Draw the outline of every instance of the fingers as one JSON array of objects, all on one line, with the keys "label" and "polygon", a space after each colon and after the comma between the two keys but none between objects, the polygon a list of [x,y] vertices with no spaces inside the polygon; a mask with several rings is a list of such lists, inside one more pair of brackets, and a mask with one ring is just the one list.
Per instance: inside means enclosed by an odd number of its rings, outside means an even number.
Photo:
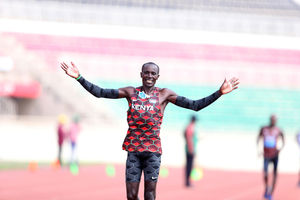
[{"label": "fingers", "polygon": [[230,82],[233,83],[239,82],[239,79],[235,77],[234,77],[230,79]]},{"label": "fingers", "polygon": [[233,87],[237,87],[235,86],[239,85],[240,82],[236,81],[238,82],[234,82],[232,85]]},{"label": "fingers", "polygon": [[66,66],[61,65],[61,67],[66,73],[67,69],[67,68],[64,67]]},{"label": "fingers", "polygon": [[77,68],[73,62],[71,62],[71,65],[75,68]]},{"label": "fingers", "polygon": [[235,78],[230,79],[230,81],[229,81],[233,88],[237,86],[240,82],[239,83],[239,79],[234,77]]},{"label": "fingers", "polygon": [[240,80],[238,78],[234,77],[229,80],[234,82]]},{"label": "fingers", "polygon": [[69,68],[67,64],[63,62],[62,64],[61,62],[61,68],[65,71],[67,71],[68,67]]}]

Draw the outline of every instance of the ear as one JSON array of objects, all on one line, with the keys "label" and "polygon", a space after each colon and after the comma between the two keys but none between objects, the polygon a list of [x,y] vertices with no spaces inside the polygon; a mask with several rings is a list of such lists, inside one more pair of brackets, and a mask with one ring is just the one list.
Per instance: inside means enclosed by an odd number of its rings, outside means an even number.
[{"label": "ear", "polygon": [[140,72],[140,75],[142,79],[142,72]]},{"label": "ear", "polygon": [[161,76],[159,75],[158,74],[156,80]]}]

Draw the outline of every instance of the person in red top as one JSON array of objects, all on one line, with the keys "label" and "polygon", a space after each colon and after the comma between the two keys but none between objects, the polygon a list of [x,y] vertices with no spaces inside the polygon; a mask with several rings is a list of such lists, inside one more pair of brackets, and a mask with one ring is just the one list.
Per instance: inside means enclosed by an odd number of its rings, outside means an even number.
[{"label": "person in red top", "polygon": [[58,154],[57,161],[60,166],[62,166],[62,159],[61,159],[63,143],[67,134],[67,127],[66,129],[67,117],[64,115],[60,115],[58,118],[57,134],[58,150]]},{"label": "person in red top", "polygon": [[81,76],[77,67],[71,61],[71,66],[61,62],[61,67],[67,75],[76,79],[85,89],[96,97],[111,98],[111,99],[124,98],[127,100],[129,107],[127,114],[127,119],[129,127],[123,145],[123,149],[128,151],[126,166],[126,191],[128,200],[137,200],[141,175],[144,171],[144,200],[154,200],[156,197],[156,186],[159,173],[162,152],[160,138],[160,128],[162,121],[165,108],[169,102],[181,107],[198,111],[214,102],[221,96],[234,90],[238,87],[239,82],[237,78],[233,78],[228,81],[225,79],[219,90],[207,97],[197,100],[191,100],[182,96],[179,96],[171,90],[166,88],[156,88],[155,84],[159,77],[159,66],[152,62],[145,63],[142,67],[140,75],[142,79],[142,86],[138,87],[127,87],[116,89],[104,89],[89,82]]},{"label": "person in red top", "polygon": [[[258,145],[260,140],[263,140],[264,148],[264,154],[263,152],[264,158],[264,181],[265,187],[264,198],[271,200],[274,190],[276,184],[277,176],[278,157],[280,152],[284,146],[285,143],[284,136],[282,132],[276,125],[277,121],[277,117],[275,115],[271,115],[270,119],[270,123],[268,126],[262,127],[259,133],[257,140]],[[273,163],[273,178],[272,185],[270,188],[268,185],[268,167],[270,163]],[[280,137],[282,141],[282,145],[280,149],[279,150],[277,144]]]},{"label": "person in red top", "polygon": [[190,177],[193,167],[193,163],[196,151],[196,146],[197,140],[195,131],[195,127],[197,119],[195,115],[194,114],[191,118],[189,123],[184,132],[184,136],[186,144],[186,156],[185,179],[185,185],[186,187],[190,187],[191,186],[190,181]]}]

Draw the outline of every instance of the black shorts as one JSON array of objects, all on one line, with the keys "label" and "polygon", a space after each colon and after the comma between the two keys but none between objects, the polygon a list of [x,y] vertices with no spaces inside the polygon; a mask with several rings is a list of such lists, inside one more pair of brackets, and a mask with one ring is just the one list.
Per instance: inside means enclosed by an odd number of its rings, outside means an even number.
[{"label": "black shorts", "polygon": [[274,173],[277,173],[278,160],[278,156],[271,158],[266,158],[265,156],[264,161],[264,172],[267,173],[268,173],[268,169],[269,163],[271,163],[272,161],[273,165]]},{"label": "black shorts", "polygon": [[144,180],[147,181],[152,181],[157,182],[159,174],[160,167],[161,161],[161,154],[157,153],[149,152],[128,152],[128,155],[126,163],[126,182],[140,182],[142,171],[144,171]]}]

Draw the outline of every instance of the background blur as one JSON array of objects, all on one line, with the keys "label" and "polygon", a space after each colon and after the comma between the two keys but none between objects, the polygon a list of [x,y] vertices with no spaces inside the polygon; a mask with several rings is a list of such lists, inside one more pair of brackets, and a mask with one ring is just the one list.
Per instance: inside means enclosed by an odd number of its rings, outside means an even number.
[{"label": "background blur", "polygon": [[[125,99],[111,100],[95,98],[84,90],[76,81],[64,74],[59,66],[62,61],[75,63],[84,77],[90,81],[106,88],[118,88],[128,86],[140,86],[141,82],[139,73],[144,62],[152,61],[160,65],[160,78],[156,86],[170,88],[178,94],[196,99],[209,95],[217,90],[225,78],[238,77],[241,82],[239,89],[222,97],[214,104],[197,113],[199,120],[197,132],[199,136],[197,165],[210,169],[249,170],[260,171],[262,167],[262,158],[257,155],[256,138],[260,127],[268,124],[270,115],[275,113],[278,117],[278,124],[286,135],[286,146],[281,155],[279,165],[280,171],[296,173],[298,166],[299,151],[295,141],[295,134],[300,128],[300,6],[298,0],[135,0],[0,0],[0,163],[11,162],[53,162],[57,156],[57,116],[64,113],[70,117],[80,115],[82,129],[78,141],[78,150],[79,162],[112,163],[125,163],[126,153],[120,149],[127,130],[126,118],[127,104]],[[183,131],[193,111],[185,110],[170,104],[166,109],[161,132],[163,152],[162,165],[171,166],[183,166],[185,157]],[[70,152],[69,145],[65,144],[63,159],[67,162]]]}]

